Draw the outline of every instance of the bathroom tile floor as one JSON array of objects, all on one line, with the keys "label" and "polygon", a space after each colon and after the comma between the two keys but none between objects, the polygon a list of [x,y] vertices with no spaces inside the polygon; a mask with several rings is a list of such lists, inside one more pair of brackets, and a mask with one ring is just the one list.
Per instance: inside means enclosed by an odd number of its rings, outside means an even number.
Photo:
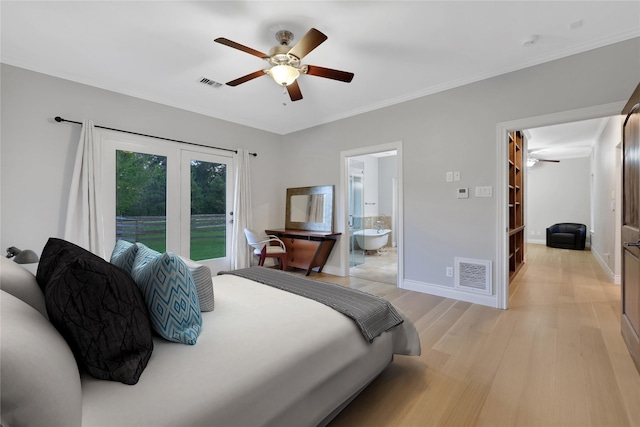
[{"label": "bathroom tile floor", "polygon": [[370,251],[365,257],[365,263],[354,267],[350,267],[350,276],[362,279],[366,279],[393,285],[397,285],[397,248],[387,247],[379,254],[374,251]]}]

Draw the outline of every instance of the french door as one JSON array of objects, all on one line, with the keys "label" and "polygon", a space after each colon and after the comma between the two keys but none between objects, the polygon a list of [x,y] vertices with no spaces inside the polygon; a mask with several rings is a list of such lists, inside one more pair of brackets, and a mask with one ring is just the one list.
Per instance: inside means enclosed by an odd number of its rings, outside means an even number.
[{"label": "french door", "polygon": [[170,251],[209,266],[213,272],[230,269],[231,227],[231,208],[233,200],[232,158],[207,148],[187,149],[181,144],[167,142],[139,136],[131,136],[109,131],[101,131],[100,135],[102,158],[102,177],[105,242],[108,255],[116,240],[122,239],[132,242],[140,242],[159,252]]},{"label": "french door", "polygon": [[200,152],[181,150],[181,190],[180,253],[196,261],[209,265],[212,271],[229,270],[231,265],[230,258],[232,229],[231,212],[233,200],[233,195],[231,188],[230,172],[232,165],[229,158]]}]

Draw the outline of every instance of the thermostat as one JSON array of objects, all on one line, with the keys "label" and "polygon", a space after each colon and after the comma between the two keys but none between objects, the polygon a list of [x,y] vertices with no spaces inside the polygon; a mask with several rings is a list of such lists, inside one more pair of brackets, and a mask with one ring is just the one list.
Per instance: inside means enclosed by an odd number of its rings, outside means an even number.
[{"label": "thermostat", "polygon": [[468,192],[468,188],[458,188],[457,191],[457,198],[461,199],[470,197],[469,196]]}]

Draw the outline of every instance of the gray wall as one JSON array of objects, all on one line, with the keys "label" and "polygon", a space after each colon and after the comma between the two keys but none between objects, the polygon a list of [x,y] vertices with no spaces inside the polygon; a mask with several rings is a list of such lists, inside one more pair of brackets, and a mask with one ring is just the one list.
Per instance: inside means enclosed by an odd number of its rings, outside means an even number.
[{"label": "gray wall", "polygon": [[[321,184],[334,185],[341,192],[340,151],[403,140],[403,170],[398,172],[404,179],[404,278],[415,282],[452,287],[453,279],[445,276],[445,266],[452,266],[455,256],[495,261],[498,250],[497,203],[497,123],[627,100],[637,84],[640,67],[640,38],[631,40],[525,69],[284,136],[279,136],[130,97],[3,65],[1,69],[1,184],[2,196],[0,241],[3,246],[41,248],[49,236],[62,236],[72,158],[79,135],[79,126],[52,122],[55,115],[75,120],[91,117],[98,124],[217,146],[246,148],[259,152],[253,172],[254,216],[256,228],[284,226],[284,193],[286,188]],[[480,198],[456,199],[455,188],[480,186],[493,186],[494,198]],[[334,251],[324,271],[335,272],[344,268],[339,251]],[[445,183],[445,171],[461,171],[461,182]],[[17,177],[26,177],[26,185],[18,184]],[[339,231],[344,232],[344,221],[338,220]],[[286,165],[287,174],[277,174]]]},{"label": "gray wall", "polygon": [[[403,140],[403,172],[404,188],[404,278],[415,282],[453,287],[453,279],[445,276],[445,266],[453,266],[455,256],[496,262],[498,229],[496,194],[503,189],[496,189],[498,164],[497,153],[497,123],[623,101],[629,98],[638,82],[640,66],[640,38],[631,40],[514,72],[284,136],[287,149],[283,154],[284,160],[291,165],[290,174],[301,184],[312,180],[340,186],[340,151]],[[464,200],[456,199],[455,187],[493,186],[494,198],[471,198]],[[461,182],[445,183],[445,171],[461,171]],[[334,252],[328,266],[343,265]]]},{"label": "gray wall", "polygon": [[162,105],[2,64],[1,69],[1,130],[0,139],[1,174],[0,244],[3,249],[12,246],[32,249],[39,253],[49,237],[62,237],[74,157],[81,129],[79,125],[55,122],[53,118],[58,115],[70,120],[81,121],[85,118],[93,119],[95,124],[224,148],[245,148],[258,153],[258,157],[252,159],[254,225],[258,228],[284,224],[284,204],[283,183],[273,171],[278,169],[278,159],[282,144],[280,136]]},{"label": "gray wall", "polygon": [[527,241],[535,243],[546,243],[546,228],[555,223],[568,222],[585,224],[588,230],[592,229],[591,218],[591,193],[590,189],[591,161],[589,157],[564,159],[557,163],[550,163],[540,162],[528,169],[526,192],[526,219]]},{"label": "gray wall", "polygon": [[397,160],[396,156],[388,156],[378,158],[378,191],[379,195],[378,206],[379,215],[385,215],[390,216],[393,211],[393,187],[392,182],[393,178],[397,178]]},{"label": "gray wall", "polygon": [[593,239],[591,249],[609,276],[619,283],[621,273],[620,260],[619,236],[618,232],[620,211],[620,184],[621,174],[620,167],[622,155],[619,146],[622,140],[621,132],[623,117],[617,116],[609,119],[600,136],[595,146],[592,165],[593,181]]}]

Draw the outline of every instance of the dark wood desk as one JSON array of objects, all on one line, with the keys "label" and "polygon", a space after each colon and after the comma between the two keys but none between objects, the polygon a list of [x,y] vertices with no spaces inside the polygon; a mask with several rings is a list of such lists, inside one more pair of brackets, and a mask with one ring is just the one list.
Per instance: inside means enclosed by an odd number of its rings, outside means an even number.
[{"label": "dark wood desk", "polygon": [[308,276],[315,267],[319,267],[317,271],[321,272],[327,260],[336,241],[342,233],[285,229],[269,229],[264,231],[271,235],[275,235],[281,239],[285,244],[287,252],[287,266],[294,267],[306,270]]}]

